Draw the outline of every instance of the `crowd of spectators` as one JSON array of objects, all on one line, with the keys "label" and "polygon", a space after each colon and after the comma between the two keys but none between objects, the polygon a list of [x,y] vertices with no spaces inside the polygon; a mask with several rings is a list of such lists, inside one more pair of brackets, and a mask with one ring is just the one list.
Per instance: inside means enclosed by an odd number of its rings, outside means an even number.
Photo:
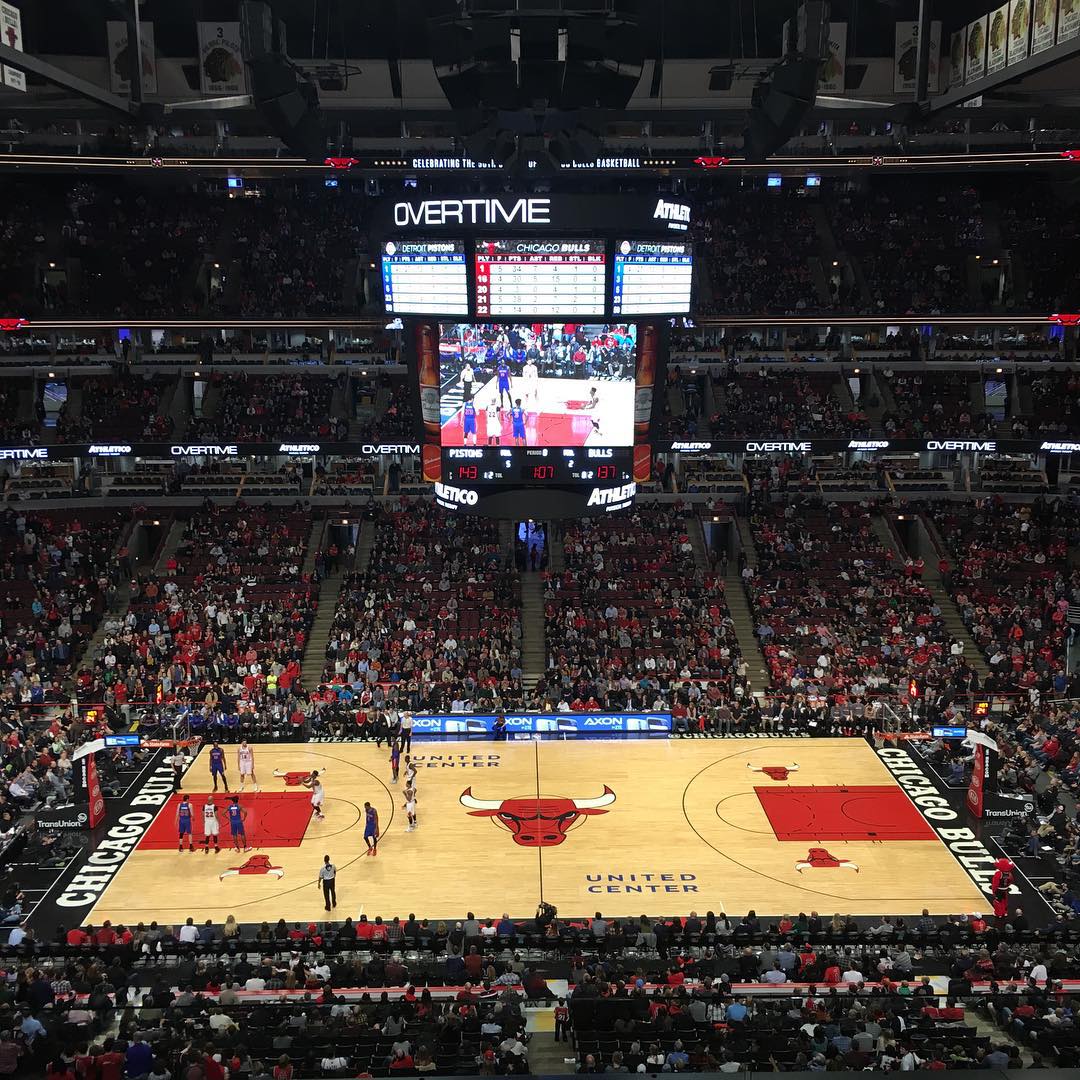
[{"label": "crowd of spectators", "polygon": [[379,514],[368,572],[349,575],[342,587],[328,645],[324,679],[336,702],[355,711],[354,720],[362,726],[369,720],[368,711],[424,709],[439,712],[490,711],[522,705],[520,586],[508,551],[503,549],[496,522],[454,516],[425,503],[404,500],[400,509]]},{"label": "crowd of spectators", "polygon": [[1080,300],[1080,257],[1077,250],[1080,237],[1080,207],[1045,187],[1033,190],[1017,191],[1004,200],[1002,210],[1002,236],[1012,252],[1021,258],[1026,274],[1026,296],[1017,299],[1022,310],[1072,311]]},{"label": "crowd of spectators", "polygon": [[81,262],[80,313],[91,315],[155,315],[166,311],[186,316],[197,313],[204,301],[197,284],[198,270],[204,256],[209,254],[219,235],[226,199],[201,184],[165,193],[139,190],[123,185],[78,181],[67,194],[67,215],[60,229],[67,254]]},{"label": "crowd of spectators", "polygon": [[56,432],[58,441],[75,443],[88,441],[141,436],[152,439],[167,436],[174,426],[170,418],[159,414],[162,393],[171,381],[166,377],[158,376],[148,379],[128,375],[88,376],[79,381],[78,390],[82,407],[77,417],[71,413],[69,403],[64,404],[57,415]]},{"label": "crowd of spectators", "polygon": [[[238,304],[241,314],[279,317],[334,314],[346,311],[351,283],[346,280],[346,267],[356,267],[358,255],[367,247],[361,227],[367,203],[357,190],[344,191],[299,184],[268,185],[257,199],[245,199],[240,221],[233,226],[231,272],[240,274]],[[230,293],[227,288],[214,303],[217,308]]]},{"label": "crowd of spectators", "polygon": [[915,675],[945,687],[965,687],[974,675],[964,662],[962,644],[948,640],[939,606],[922,582],[922,566],[910,559],[900,566],[894,552],[874,534],[870,506],[859,503],[799,506],[793,501],[761,507],[752,514],[750,522],[759,560],[757,568],[744,567],[742,575],[757,625],[756,631],[776,689],[783,693],[859,700],[903,692],[908,678]]},{"label": "crowd of spectators", "polygon": [[4,597],[1,614],[0,673],[10,700],[26,705],[40,705],[55,698],[62,678],[90,640],[119,581],[113,552],[128,521],[119,511],[27,512],[7,508],[0,516],[0,588]]},{"label": "crowd of spectators", "polygon": [[131,581],[128,612],[107,618],[103,642],[78,670],[75,681],[80,702],[102,702],[128,719],[141,718],[145,724],[163,722],[162,716],[186,715],[195,734],[278,738],[301,734],[311,708],[299,679],[304,650],[317,607],[318,587],[312,575],[302,570],[311,518],[303,513],[284,518],[245,507],[236,513],[212,511],[192,516],[178,550],[162,574],[152,573]]},{"label": "crowd of spectators", "polygon": [[995,498],[971,504],[929,504],[928,511],[946,547],[946,558],[951,568],[946,583],[976,644],[984,651],[991,673],[986,685],[988,689],[1029,694],[1033,701],[1061,696],[1070,685],[1065,664],[1069,604],[1080,602],[1080,573],[1069,565],[1069,551],[1080,539],[1080,512],[1074,505],[1037,499],[1030,505],[1011,504]]},{"label": "crowd of spectators", "polygon": [[756,372],[730,374],[721,382],[717,410],[709,422],[714,436],[753,435],[819,434],[860,436],[871,433],[871,425],[865,413],[853,402],[846,406],[833,392],[838,385],[836,376],[827,375],[805,375],[801,372],[780,372],[761,367]]},{"label": "crowd of spectators", "polygon": [[217,438],[257,442],[289,437],[317,438],[331,441],[344,438],[348,428],[347,422],[330,416],[336,380],[326,377],[306,377],[301,374],[265,375],[214,372],[210,380],[217,393],[219,405],[213,416],[194,419],[190,426],[190,437]]},{"label": "crowd of spectators", "polygon": [[[967,311],[981,305],[968,295],[966,256],[980,250],[985,239],[979,192],[969,186],[936,184],[932,193],[906,182],[900,184],[880,185],[829,199],[826,203],[833,232],[841,248],[857,254],[869,298],[868,311],[939,313],[958,310]],[[989,296],[982,299],[981,306],[989,304]]]},{"label": "crowd of spectators", "polygon": [[562,710],[614,709],[671,711],[678,731],[713,729],[717,707],[748,696],[746,674],[725,600],[722,575],[697,571],[690,533],[692,525],[683,504],[642,504],[626,516],[568,522],[563,531],[564,570],[544,573],[545,627],[548,669],[533,691],[534,697]]},{"label": "crowd of spectators", "polygon": [[[989,412],[976,408],[972,399],[972,376],[965,372],[933,372],[924,374],[917,371],[895,372],[887,368],[880,375],[891,393],[894,406],[883,411],[882,424],[885,435],[896,438],[933,436],[945,434],[978,435],[996,432],[997,422]],[[981,376],[977,376],[977,390],[983,391]]]},{"label": "crowd of spectators", "polygon": [[[814,220],[807,205],[794,196],[762,191],[742,191],[735,194],[714,195],[698,210],[702,217],[700,250],[705,251],[713,299],[702,302],[706,311],[772,314],[800,314],[829,307],[819,299],[808,259],[818,251],[819,243]],[[837,305],[842,298],[837,294],[832,299]]]}]

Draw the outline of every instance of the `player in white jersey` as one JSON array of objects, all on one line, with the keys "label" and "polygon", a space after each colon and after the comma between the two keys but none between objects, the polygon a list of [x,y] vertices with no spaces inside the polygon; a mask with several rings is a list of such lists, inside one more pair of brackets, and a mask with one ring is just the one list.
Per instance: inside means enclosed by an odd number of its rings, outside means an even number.
[{"label": "player in white jersey", "polygon": [[485,410],[486,422],[485,428],[488,445],[499,445],[501,440],[502,421],[498,401],[493,398],[488,403]]},{"label": "player in white jersey", "polygon": [[303,786],[310,788],[312,792],[311,801],[311,805],[317,819],[321,821],[326,818],[322,811],[325,795],[325,791],[319,779],[319,773],[317,770],[312,772],[310,776],[306,781],[302,781]]},{"label": "player in white jersey", "polygon": [[538,409],[539,383],[539,371],[534,359],[528,358],[522,370],[522,380],[523,386],[522,397],[527,408],[531,407],[534,412]]},{"label": "player in white jersey", "polygon": [[411,832],[415,830],[417,826],[417,795],[416,790],[412,785],[407,785],[403,792],[404,802],[403,807],[406,812],[408,820],[407,832]]},{"label": "player in white jersey", "polygon": [[212,838],[216,853],[220,852],[219,836],[220,826],[217,807],[212,795],[208,795],[203,808],[204,826],[204,838],[205,842],[204,853],[208,853]]},{"label": "player in white jersey", "polygon": [[237,755],[238,770],[240,779],[240,791],[244,791],[246,779],[250,778],[255,792],[260,792],[261,789],[258,784],[254,768],[254,752],[245,739],[238,748]]}]

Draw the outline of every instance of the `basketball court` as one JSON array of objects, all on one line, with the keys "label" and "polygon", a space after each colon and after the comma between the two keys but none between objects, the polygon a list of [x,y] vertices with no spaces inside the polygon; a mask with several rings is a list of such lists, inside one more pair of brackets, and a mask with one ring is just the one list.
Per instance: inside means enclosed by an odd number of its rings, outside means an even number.
[{"label": "basketball court", "polygon": [[[539,378],[532,383],[516,376],[512,384],[509,401],[504,393],[497,427],[489,433],[487,404],[501,400],[493,378],[477,389],[474,398],[476,413],[476,446],[487,445],[489,434],[499,436],[501,446],[515,446],[510,409],[512,400],[520,398],[525,415],[525,446],[569,447],[589,445],[630,445],[633,441],[633,416],[635,385],[634,380]],[[442,426],[442,446],[465,446],[463,410],[459,404]],[[452,395],[446,394],[442,400],[452,406],[457,403]],[[590,404],[590,390],[597,390],[597,405]]]},{"label": "basketball court", "polygon": [[[870,746],[855,739],[727,739],[704,742],[671,740],[416,744],[419,828],[407,833],[400,784],[391,786],[387,751],[368,744],[271,744],[254,746],[262,793],[240,795],[248,814],[249,852],[229,851],[228,825],[222,822],[222,853],[201,851],[202,802],[210,785],[205,749],[187,772],[183,787],[195,804],[196,853],[176,852],[175,797],[166,802],[92,909],[79,912],[84,923],[223,919],[231,913],[241,922],[321,919],[325,915],[315,876],[325,853],[339,866],[337,917],[417,915],[435,919],[460,918],[468,909],[480,916],[530,916],[541,897],[557,906],[562,916],[676,914],[690,911],[847,914],[957,914],[987,909],[987,898],[937,835]],[[377,857],[366,856],[361,823],[365,800],[377,807],[383,834]],[[325,821],[311,816],[308,791],[296,783],[311,769],[319,769],[326,790]],[[227,748],[230,782],[237,782],[235,746]]]}]

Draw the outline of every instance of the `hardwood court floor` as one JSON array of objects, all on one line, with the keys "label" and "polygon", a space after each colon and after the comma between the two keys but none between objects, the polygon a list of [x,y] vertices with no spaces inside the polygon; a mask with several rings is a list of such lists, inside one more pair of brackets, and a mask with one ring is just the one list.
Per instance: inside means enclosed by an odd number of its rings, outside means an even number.
[{"label": "hardwood court floor", "polygon": [[[565,916],[683,914],[692,909],[775,915],[815,910],[823,914],[950,914],[987,909],[985,896],[926,824],[870,747],[856,740],[684,740],[416,744],[419,829],[408,834],[399,786],[391,785],[386,751],[367,744],[257,744],[256,767],[264,792],[303,791],[271,773],[323,769],[327,819],[282,825],[276,799],[261,801],[248,790],[240,800],[249,810],[249,853],[135,849],[88,917],[93,923],[222,919],[231,912],[240,922],[322,919],[325,911],[314,879],[326,853],[339,867],[336,918],[414,913],[436,919],[532,914],[541,894]],[[202,793],[210,789],[205,749],[189,770],[183,785],[196,805],[196,839],[201,841]],[[365,799],[378,808],[383,834],[377,858],[366,857],[360,821]],[[154,831],[171,826],[172,806],[165,807]],[[236,783],[235,747],[228,747],[229,778]],[[578,812],[571,800],[607,803]],[[465,791],[488,808],[462,805]],[[543,847],[521,842],[538,835],[549,838]],[[222,821],[222,844],[229,844],[228,826]]]}]

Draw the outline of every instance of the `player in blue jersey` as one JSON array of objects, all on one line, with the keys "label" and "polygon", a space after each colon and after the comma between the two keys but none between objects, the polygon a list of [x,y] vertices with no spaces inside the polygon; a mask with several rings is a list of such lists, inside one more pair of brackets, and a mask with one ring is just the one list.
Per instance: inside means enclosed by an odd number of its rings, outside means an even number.
[{"label": "player in blue jersey", "polygon": [[392,783],[396,784],[399,778],[400,760],[400,747],[397,741],[392,741],[390,748],[390,762],[392,773]]},{"label": "player in blue jersey", "polygon": [[470,400],[465,402],[462,408],[464,442],[469,445],[476,445],[477,439],[477,432],[476,409],[475,404]]},{"label": "player in blue jersey", "polygon": [[505,393],[508,401],[513,402],[511,391],[512,384],[510,368],[505,358],[499,360],[499,362],[496,368],[497,384],[497,389],[500,407],[502,406],[503,393]]},{"label": "player in blue jersey", "polygon": [[364,838],[367,845],[366,855],[377,856],[377,845],[379,837],[379,826],[377,810],[368,802],[364,802]]},{"label": "player in blue jersey", "polygon": [[239,806],[239,796],[233,796],[230,804],[227,809],[229,826],[235,850],[251,850],[247,844],[245,822],[247,815],[247,811]]},{"label": "player in blue jersey", "polygon": [[515,399],[514,406],[511,410],[512,426],[512,435],[516,445],[524,445],[526,437],[525,422],[525,415],[521,399]]},{"label": "player in blue jersey", "polygon": [[192,808],[189,800],[189,796],[184,794],[177,808],[176,819],[178,834],[178,853],[183,851],[185,837],[187,838],[188,850],[193,852],[193,828]]},{"label": "player in blue jersey", "polygon": [[217,792],[219,778],[224,788],[227,793],[229,788],[226,776],[226,763],[224,751],[215,740],[209,752],[209,766],[211,778],[213,782],[213,791]]}]

